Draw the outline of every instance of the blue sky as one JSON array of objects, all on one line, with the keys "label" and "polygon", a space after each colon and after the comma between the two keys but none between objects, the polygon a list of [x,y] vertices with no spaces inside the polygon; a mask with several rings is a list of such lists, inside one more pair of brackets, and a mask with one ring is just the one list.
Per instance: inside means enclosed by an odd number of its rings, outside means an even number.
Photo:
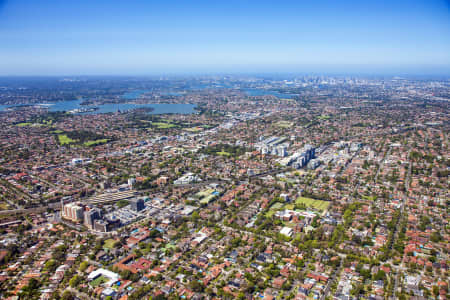
[{"label": "blue sky", "polygon": [[450,74],[450,3],[444,0],[374,1],[357,1],[335,0],[260,1],[232,0],[223,1],[169,0],[162,1],[66,0],[0,0],[0,75],[36,75],[143,74],[197,72],[354,72],[443,73]]}]

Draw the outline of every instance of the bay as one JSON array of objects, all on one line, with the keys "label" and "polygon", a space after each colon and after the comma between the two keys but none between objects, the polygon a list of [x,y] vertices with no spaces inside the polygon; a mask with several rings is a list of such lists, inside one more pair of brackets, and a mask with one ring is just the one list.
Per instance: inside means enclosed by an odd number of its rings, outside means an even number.
[{"label": "bay", "polygon": [[[163,103],[153,104],[117,103],[109,103],[105,104],[88,106],[86,105],[80,105],[83,100],[73,100],[71,101],[65,101],[49,103],[32,104],[35,105],[44,106],[48,107],[48,110],[52,112],[61,111],[69,111],[77,109],[87,109],[97,107],[98,110],[82,113],[83,114],[94,114],[122,112],[140,108],[149,108],[154,109],[148,113],[151,114],[190,114],[195,113],[196,104],[181,104],[178,103],[174,104]],[[25,106],[23,105],[0,105],[0,111],[4,111],[6,108]]]}]

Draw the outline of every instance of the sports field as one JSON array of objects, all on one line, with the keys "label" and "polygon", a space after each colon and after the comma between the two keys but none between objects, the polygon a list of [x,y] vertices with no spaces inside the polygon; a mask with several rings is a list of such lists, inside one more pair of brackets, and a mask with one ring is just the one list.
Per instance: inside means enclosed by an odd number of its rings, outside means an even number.
[{"label": "sports field", "polygon": [[278,127],[285,128],[289,128],[293,126],[293,122],[287,121],[282,120],[282,121],[277,122],[276,124]]},{"label": "sports field", "polygon": [[159,129],[167,129],[171,128],[176,127],[176,125],[166,122],[152,122],[152,125],[156,126]]},{"label": "sports field", "polygon": [[298,197],[296,200],[296,204],[304,204],[308,207],[312,207],[314,208],[322,211],[327,209],[330,203],[329,201],[318,200],[310,198],[304,197]]},{"label": "sports field", "polygon": [[59,134],[58,136],[58,140],[61,145],[64,145],[69,144],[77,142],[76,141],[70,138],[65,134]]}]

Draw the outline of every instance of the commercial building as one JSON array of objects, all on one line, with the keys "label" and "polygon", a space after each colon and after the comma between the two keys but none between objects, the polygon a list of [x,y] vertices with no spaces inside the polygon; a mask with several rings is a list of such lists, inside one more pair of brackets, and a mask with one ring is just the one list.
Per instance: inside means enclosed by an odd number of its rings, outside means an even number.
[{"label": "commercial building", "polygon": [[113,230],[119,227],[121,223],[119,219],[115,218],[117,219],[99,219],[94,221],[93,229],[97,231],[104,232],[108,232]]},{"label": "commercial building", "polygon": [[284,166],[291,166],[297,169],[299,169],[307,165],[308,162],[315,157],[315,149],[312,145],[307,144],[300,150],[296,152],[290,156],[280,160],[280,164]]},{"label": "commercial building", "polygon": [[145,207],[144,200],[141,198],[133,198],[135,199],[130,199],[130,206],[132,210],[137,212],[143,210]]},{"label": "commercial building", "polygon": [[93,229],[95,220],[100,220],[101,218],[101,212],[99,209],[95,208],[85,211],[84,216],[84,225],[91,229]]},{"label": "commercial building", "polygon": [[64,205],[62,210],[61,213],[61,217],[68,220],[75,222],[79,222],[83,220],[83,211],[84,211],[83,207],[75,203],[69,203],[65,205]]},{"label": "commercial building", "polygon": [[285,137],[278,137],[274,136],[266,139],[263,138],[265,137],[260,137],[259,142],[255,144],[255,148],[262,154],[269,154],[283,157],[287,156],[287,148],[289,147],[289,143],[287,142]]}]

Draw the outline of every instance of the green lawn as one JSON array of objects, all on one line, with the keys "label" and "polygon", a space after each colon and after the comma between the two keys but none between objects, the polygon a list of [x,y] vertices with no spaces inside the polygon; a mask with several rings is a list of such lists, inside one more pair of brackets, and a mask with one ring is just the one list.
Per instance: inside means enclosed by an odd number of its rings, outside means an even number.
[{"label": "green lawn", "polygon": [[106,139],[98,139],[100,140],[88,141],[83,143],[84,146],[93,146],[107,143],[109,141]]},{"label": "green lawn", "polygon": [[24,123],[20,123],[16,124],[16,126],[21,127],[31,126],[33,123],[27,122],[22,122]]},{"label": "green lawn", "polygon": [[92,287],[96,287],[100,285],[109,281],[105,276],[101,275],[95,279],[94,280],[90,282],[90,284]]},{"label": "green lawn", "polygon": [[76,142],[76,141],[70,138],[65,134],[59,134],[58,136],[58,140],[61,145],[71,144]]},{"label": "green lawn", "polygon": [[195,194],[196,197],[199,198],[201,204],[207,204],[215,198],[216,198],[216,195],[212,194],[214,191],[214,189],[207,189],[202,191],[201,191]]},{"label": "green lawn", "polygon": [[21,122],[23,123],[19,123],[15,125],[19,127],[24,127],[31,126],[38,127],[47,126],[47,124],[34,123],[28,122]]},{"label": "green lawn", "polygon": [[183,130],[190,132],[198,132],[202,131],[202,128],[196,127],[193,127],[189,128],[184,128]]},{"label": "green lawn", "polygon": [[116,205],[118,208],[122,208],[128,205],[129,205],[129,201],[124,199],[120,200],[116,203]]},{"label": "green lawn", "polygon": [[322,115],[317,118],[320,120],[329,120],[331,117],[328,115]]},{"label": "green lawn", "polygon": [[294,204],[288,204],[284,206],[284,209],[287,210],[293,210],[294,208]]},{"label": "green lawn", "polygon": [[112,239],[108,239],[104,241],[104,248],[109,249],[113,249],[114,247],[115,242],[116,244],[116,240]]},{"label": "green lawn", "polygon": [[207,189],[202,191],[201,191],[197,193],[196,194],[195,196],[199,198],[205,197],[209,195],[213,192],[214,192],[214,189]]},{"label": "green lawn", "polygon": [[152,125],[156,126],[159,129],[166,129],[176,127],[176,125],[164,122],[152,122]]},{"label": "green lawn", "polygon": [[224,151],[219,151],[221,152],[217,152],[217,155],[226,156],[230,156],[232,155],[228,152]]},{"label": "green lawn", "polygon": [[266,217],[269,218],[271,218],[275,212],[283,208],[284,205],[282,203],[278,202],[274,204],[270,207],[270,208],[268,212],[266,213]]},{"label": "green lawn", "polygon": [[212,195],[209,195],[200,200],[200,203],[203,204],[207,204],[215,198],[217,196],[210,194]]},{"label": "green lawn", "polygon": [[271,218],[275,213],[277,211],[273,210],[269,210],[265,215],[267,218]]},{"label": "green lawn", "polygon": [[293,126],[293,122],[285,121],[280,121],[276,123],[277,126],[283,128],[289,128]]},{"label": "green lawn", "polygon": [[322,211],[327,209],[330,204],[330,202],[328,201],[318,200],[310,198],[304,197],[298,197],[295,202],[297,204],[304,204],[308,207],[312,207],[314,208]]}]

